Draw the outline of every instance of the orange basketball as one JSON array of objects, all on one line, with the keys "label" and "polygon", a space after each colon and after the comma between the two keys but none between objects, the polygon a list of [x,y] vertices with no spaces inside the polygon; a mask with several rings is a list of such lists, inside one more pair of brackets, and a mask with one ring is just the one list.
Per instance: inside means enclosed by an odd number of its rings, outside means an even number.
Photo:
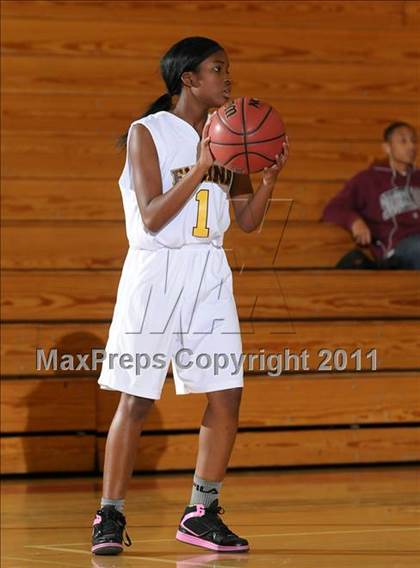
[{"label": "orange basketball", "polygon": [[247,174],[260,171],[276,163],[275,156],[282,152],[286,134],[283,121],[275,109],[266,103],[254,98],[243,97],[230,101],[218,109],[211,119],[209,130],[210,144],[210,150],[215,160],[227,168],[239,173]]}]

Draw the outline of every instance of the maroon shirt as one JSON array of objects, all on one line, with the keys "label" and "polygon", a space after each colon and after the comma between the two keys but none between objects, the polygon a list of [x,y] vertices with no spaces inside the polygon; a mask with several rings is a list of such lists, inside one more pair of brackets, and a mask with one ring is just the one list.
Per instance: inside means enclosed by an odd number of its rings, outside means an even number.
[{"label": "maroon shirt", "polygon": [[347,182],[344,187],[326,206],[323,213],[322,220],[328,222],[332,222],[350,230],[355,218],[362,217],[371,231],[372,239],[371,250],[377,258],[381,258],[391,251],[399,241],[414,234],[420,234],[420,169],[412,168],[405,176],[392,170],[386,161],[382,164],[375,163],[368,169],[357,174]]}]

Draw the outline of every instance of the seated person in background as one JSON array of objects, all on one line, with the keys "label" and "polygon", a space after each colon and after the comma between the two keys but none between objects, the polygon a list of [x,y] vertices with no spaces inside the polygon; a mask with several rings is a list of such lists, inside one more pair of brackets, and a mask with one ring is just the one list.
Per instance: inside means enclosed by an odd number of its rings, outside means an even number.
[{"label": "seated person in background", "polygon": [[414,166],[416,155],[416,132],[412,126],[404,122],[393,122],[385,129],[383,147],[387,157],[385,162],[372,164],[369,168],[357,174],[347,182],[342,190],[328,203],[323,212],[322,221],[335,223],[349,230],[358,245],[364,247],[369,246],[375,260],[374,262],[357,249],[348,254],[337,264],[337,268],[381,268],[420,269],[420,170]]}]

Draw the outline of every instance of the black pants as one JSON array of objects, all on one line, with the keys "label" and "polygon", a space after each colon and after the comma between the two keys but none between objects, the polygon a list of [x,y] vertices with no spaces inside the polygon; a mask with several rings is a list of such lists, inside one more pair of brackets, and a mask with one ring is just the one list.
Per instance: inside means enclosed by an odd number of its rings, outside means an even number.
[{"label": "black pants", "polygon": [[403,270],[418,269],[416,263],[413,258],[408,258],[399,253],[398,246],[397,246],[394,255],[387,259],[377,260],[373,260],[357,248],[345,254],[336,265],[336,268],[341,269],[351,269],[390,270],[401,269]]}]

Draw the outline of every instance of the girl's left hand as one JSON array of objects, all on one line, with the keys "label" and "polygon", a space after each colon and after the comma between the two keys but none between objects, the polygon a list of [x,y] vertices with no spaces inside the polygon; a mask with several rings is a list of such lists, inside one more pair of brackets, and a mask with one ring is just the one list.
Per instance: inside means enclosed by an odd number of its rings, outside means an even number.
[{"label": "girl's left hand", "polygon": [[276,162],[273,166],[264,168],[262,180],[263,185],[267,187],[273,188],[277,179],[278,175],[283,168],[287,161],[289,152],[289,145],[288,138],[286,135],[282,151],[280,155],[276,155]]}]

